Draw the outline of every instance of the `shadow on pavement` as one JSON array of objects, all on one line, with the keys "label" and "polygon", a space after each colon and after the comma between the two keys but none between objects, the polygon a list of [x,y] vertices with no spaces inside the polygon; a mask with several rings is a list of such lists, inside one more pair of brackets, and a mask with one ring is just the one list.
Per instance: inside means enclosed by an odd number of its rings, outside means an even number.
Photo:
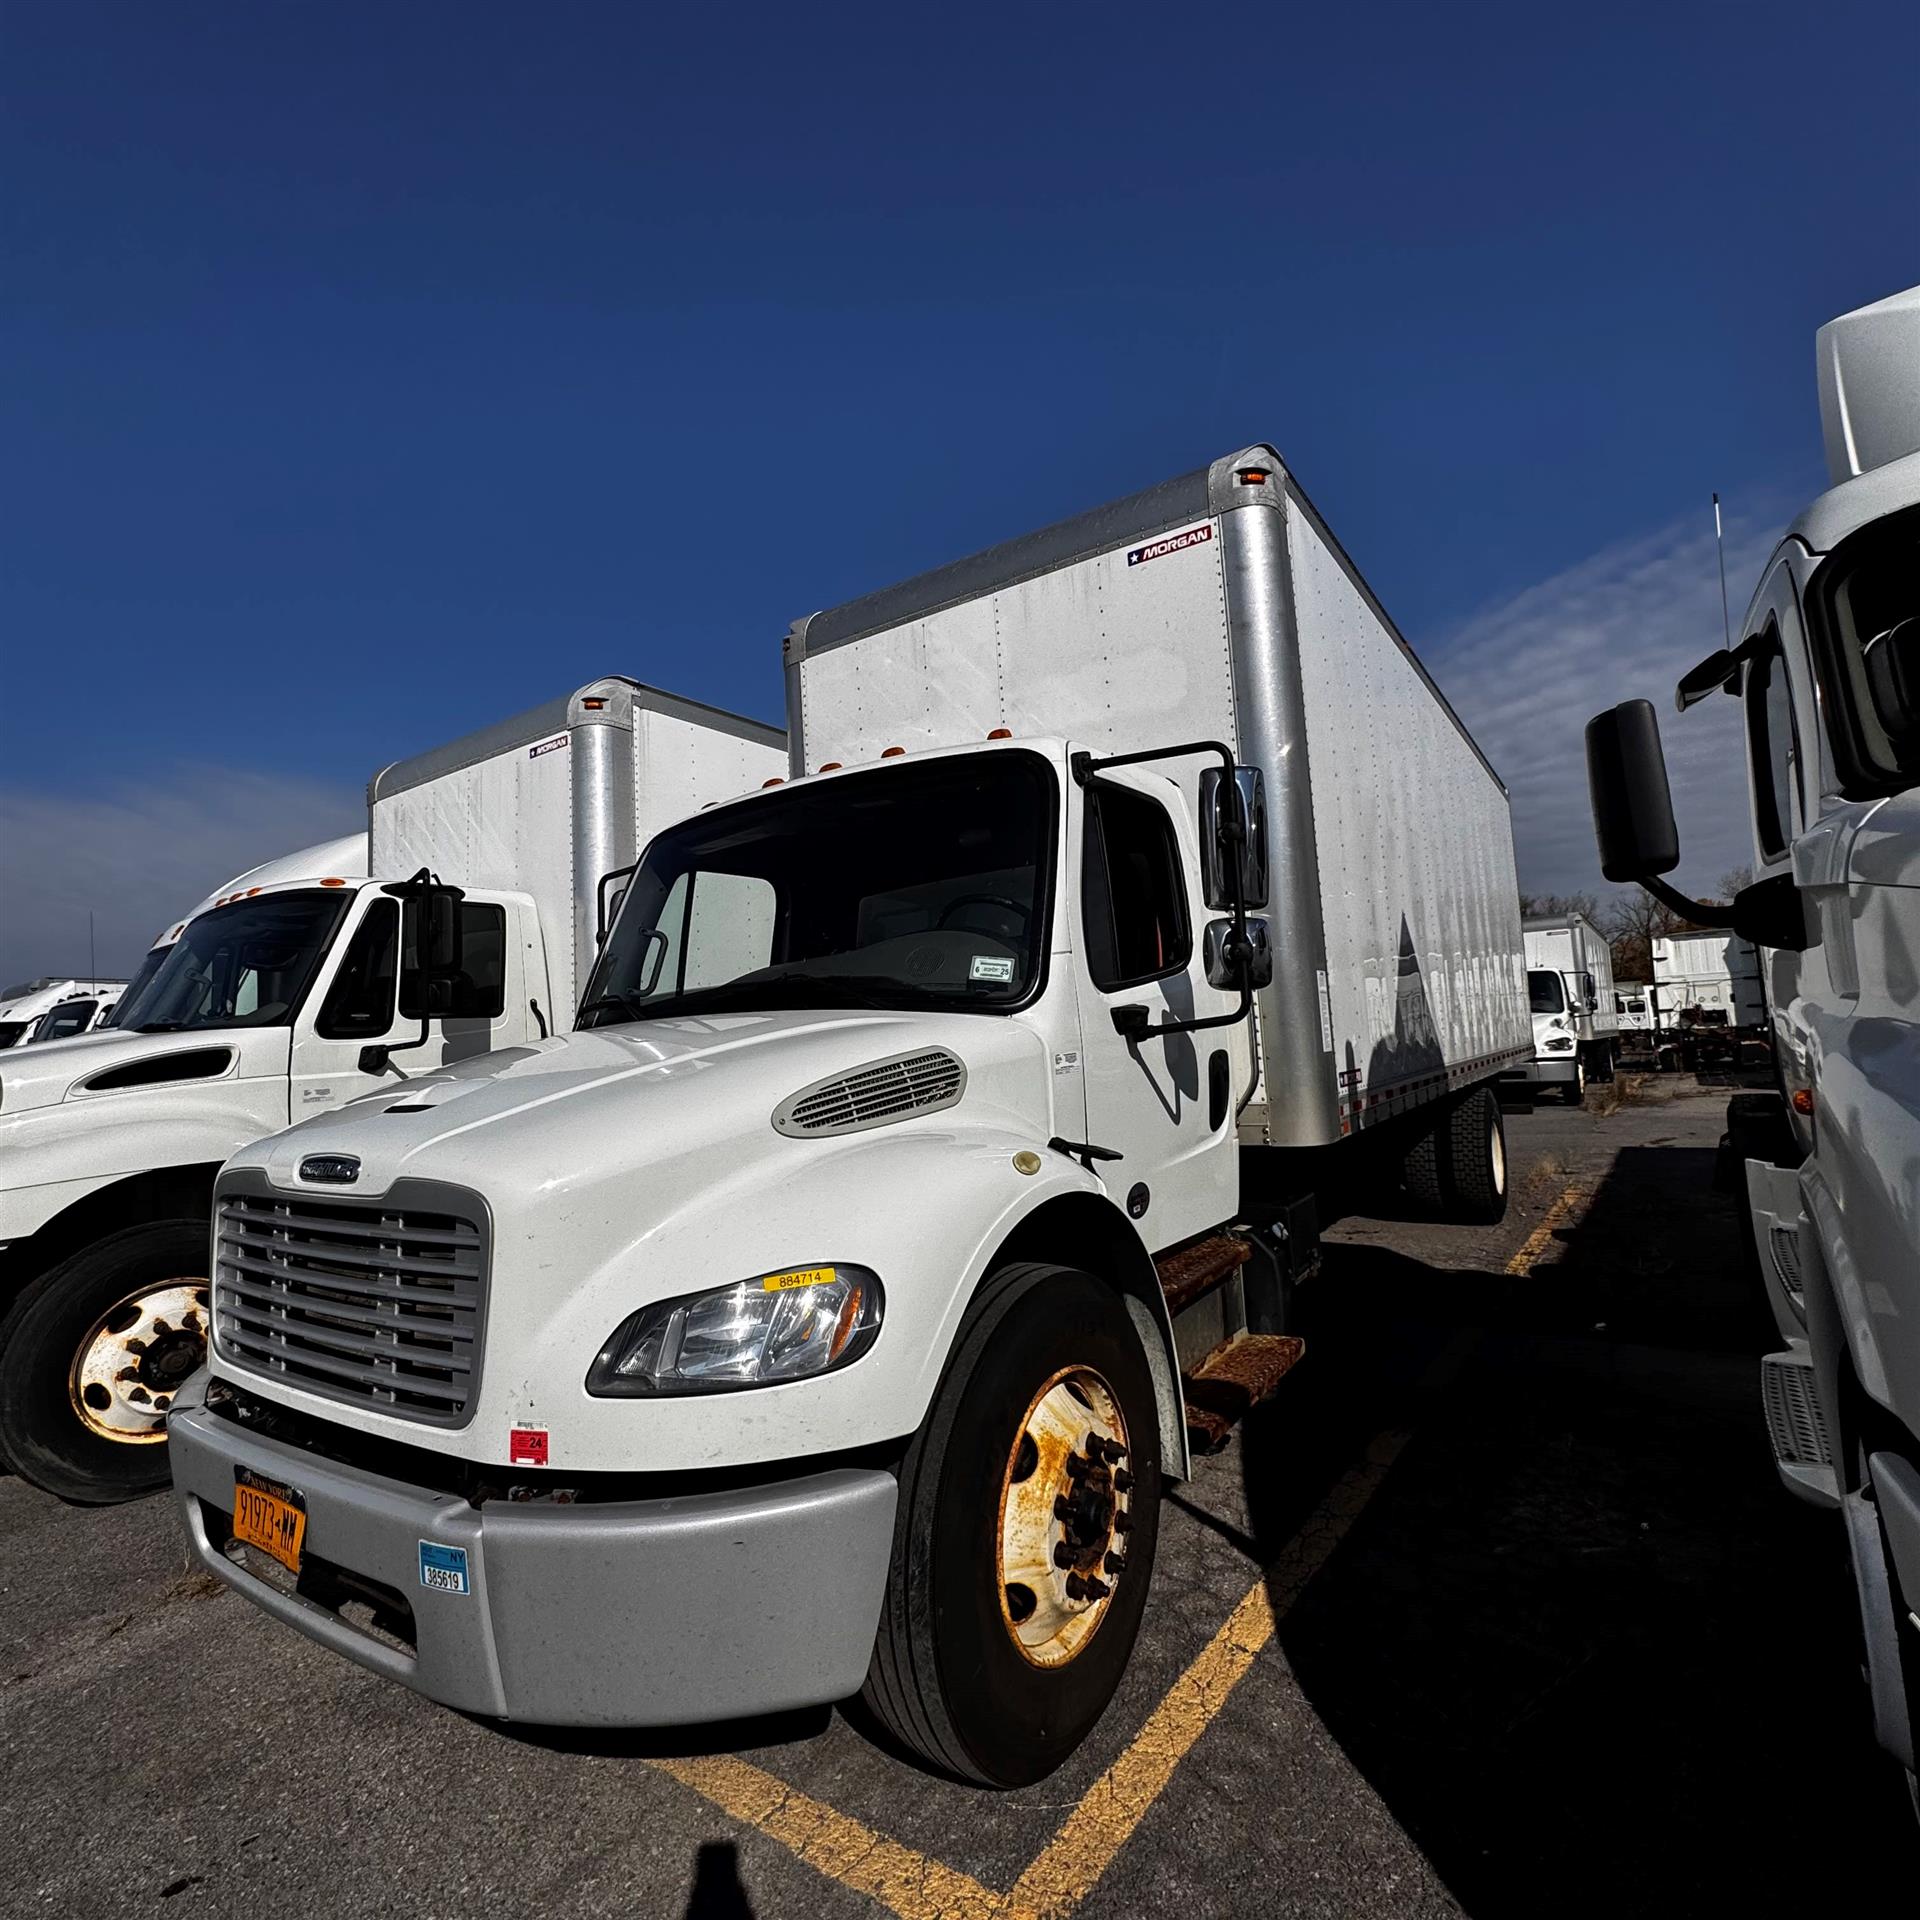
[{"label": "shadow on pavement", "polygon": [[[1372,1433],[1399,1424],[1415,1436],[1350,1535],[1281,1624],[1280,1642],[1312,1706],[1474,1920],[1573,1914],[1687,1915],[1831,1907],[1838,1844],[1854,1885],[1912,1885],[1920,1850],[1899,1771],[1873,1745],[1838,1524],[1780,1489],[1765,1436],[1755,1375],[1764,1337],[1727,1200],[1710,1192],[1711,1151],[1653,1146],[1624,1149],[1563,1249],[1527,1275],[1440,1271],[1377,1247],[1329,1247],[1325,1274],[1304,1301],[1313,1389],[1259,1411],[1245,1432],[1245,1492],[1257,1547],[1269,1558]],[[1480,1336],[1454,1378],[1423,1391],[1422,1372],[1468,1326]]]}]

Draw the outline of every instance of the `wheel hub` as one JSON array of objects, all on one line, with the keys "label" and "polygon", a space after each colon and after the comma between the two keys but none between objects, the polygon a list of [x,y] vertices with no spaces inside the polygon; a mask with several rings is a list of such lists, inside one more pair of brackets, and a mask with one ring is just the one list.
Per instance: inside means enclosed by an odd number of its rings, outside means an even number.
[{"label": "wheel hub", "polygon": [[1023,1656],[1036,1666],[1053,1667],[1072,1661],[1096,1631],[1125,1572],[1132,1486],[1125,1421],[1111,1387],[1092,1369],[1069,1368],[1049,1380],[1030,1403],[1009,1456],[1001,1487],[997,1568],[1003,1624]]},{"label": "wheel hub", "polygon": [[165,1441],[165,1414],[182,1382],[205,1360],[209,1287],[204,1279],[178,1276],[134,1290],[98,1319],[77,1347],[70,1372],[70,1399],[75,1413],[91,1433],[118,1444],[139,1445]]}]

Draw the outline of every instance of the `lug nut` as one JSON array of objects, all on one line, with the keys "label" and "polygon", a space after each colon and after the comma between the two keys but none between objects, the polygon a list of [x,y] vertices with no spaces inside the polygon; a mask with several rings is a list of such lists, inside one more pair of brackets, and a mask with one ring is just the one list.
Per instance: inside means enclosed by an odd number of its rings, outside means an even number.
[{"label": "lug nut", "polygon": [[1113,1487],[1116,1492],[1123,1494],[1130,1493],[1134,1485],[1134,1478],[1130,1473],[1123,1469],[1115,1472],[1113,1476]]},{"label": "lug nut", "polygon": [[1133,1526],[1132,1517],[1124,1511],[1114,1514],[1113,1526],[1116,1533],[1124,1534],[1130,1532]]},{"label": "lug nut", "polygon": [[1082,1584],[1086,1597],[1095,1600],[1102,1600],[1109,1596],[1112,1590],[1107,1583],[1096,1577],[1091,1577],[1084,1580]]},{"label": "lug nut", "polygon": [[1066,1593],[1070,1599],[1079,1600],[1086,1598],[1088,1584],[1078,1573],[1068,1574],[1065,1584]]},{"label": "lug nut", "polygon": [[1104,1557],[1104,1570],[1111,1574],[1118,1575],[1124,1572],[1126,1563],[1124,1557],[1118,1553],[1110,1551]]},{"label": "lug nut", "polygon": [[1073,1517],[1072,1503],[1063,1495],[1056,1497],[1053,1508],[1054,1517],[1064,1523],[1070,1523]]},{"label": "lug nut", "polygon": [[1064,1541],[1055,1544],[1052,1556],[1054,1565],[1059,1568],[1067,1568],[1073,1564],[1074,1554]]}]

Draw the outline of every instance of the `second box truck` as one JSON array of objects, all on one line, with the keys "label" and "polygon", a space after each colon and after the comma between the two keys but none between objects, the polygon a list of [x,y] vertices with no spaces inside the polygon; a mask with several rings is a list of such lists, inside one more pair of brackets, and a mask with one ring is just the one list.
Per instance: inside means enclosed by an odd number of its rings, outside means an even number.
[{"label": "second box truck", "polygon": [[1508,800],[1498,779],[1271,447],[1252,446],[1193,474],[796,625],[786,648],[792,777],[667,829],[647,847],[584,995],[582,1030],[539,1049],[467,1063],[238,1152],[217,1180],[211,1365],[172,1410],[177,1502],[199,1562],[299,1631],[452,1707],[516,1720],[633,1725],[724,1719],[858,1694],[906,1748],[965,1780],[1005,1787],[1048,1773],[1098,1720],[1128,1662],[1152,1572],[1162,1488],[1300,1357],[1288,1294],[1313,1262],[1315,1197],[1344,1174],[1398,1187],[1453,1219],[1497,1219],[1507,1178],[1495,1077],[1531,1055]]}]

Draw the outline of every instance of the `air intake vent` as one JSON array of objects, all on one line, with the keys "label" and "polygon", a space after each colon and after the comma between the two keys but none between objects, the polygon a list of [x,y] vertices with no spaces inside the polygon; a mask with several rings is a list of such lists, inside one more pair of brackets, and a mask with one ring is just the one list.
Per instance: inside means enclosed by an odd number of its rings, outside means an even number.
[{"label": "air intake vent", "polygon": [[1794,1229],[1774,1225],[1770,1230],[1770,1244],[1774,1266],[1782,1285],[1791,1296],[1795,1304],[1804,1308],[1798,1235]]},{"label": "air intake vent", "polygon": [[226,1072],[233,1058],[232,1050],[226,1047],[175,1049],[140,1058],[103,1071],[82,1084],[85,1092],[99,1092],[217,1077]]},{"label": "air intake vent", "polygon": [[1826,1467],[1832,1466],[1831,1446],[1816,1394],[1810,1355],[1792,1350],[1762,1357],[1763,1400],[1769,1433],[1776,1459],[1787,1465]]},{"label": "air intake vent", "polygon": [[912,1116],[954,1106],[963,1094],[967,1074],[959,1058],[939,1048],[888,1058],[805,1087],[777,1107],[771,1124],[783,1135],[803,1137],[844,1134],[889,1124]]}]

